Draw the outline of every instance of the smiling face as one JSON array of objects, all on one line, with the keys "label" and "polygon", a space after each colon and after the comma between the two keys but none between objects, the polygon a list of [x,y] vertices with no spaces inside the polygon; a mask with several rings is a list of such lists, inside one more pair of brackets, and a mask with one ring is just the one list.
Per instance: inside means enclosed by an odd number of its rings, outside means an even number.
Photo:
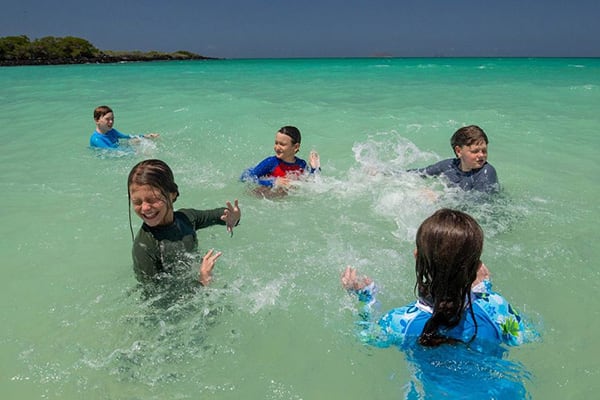
[{"label": "smiling face", "polygon": [[470,172],[468,171],[479,169],[483,167],[487,160],[487,144],[482,140],[474,144],[466,146],[455,146],[454,150],[456,155],[460,160],[460,169],[464,172]]},{"label": "smiling face", "polygon": [[299,143],[293,144],[291,137],[283,133],[277,132],[275,139],[274,151],[277,158],[286,162],[291,163],[295,162],[295,154],[299,151],[300,145]]},{"label": "smiling face", "polygon": [[112,129],[114,122],[114,114],[111,112],[109,112],[95,120],[96,126],[98,128],[96,128],[99,133],[104,134]]},{"label": "smiling face", "polygon": [[159,190],[149,185],[144,185],[132,184],[129,189],[131,203],[135,212],[148,226],[153,227],[171,224],[173,221],[173,211],[172,204],[177,194],[171,194],[171,199],[166,199]]}]

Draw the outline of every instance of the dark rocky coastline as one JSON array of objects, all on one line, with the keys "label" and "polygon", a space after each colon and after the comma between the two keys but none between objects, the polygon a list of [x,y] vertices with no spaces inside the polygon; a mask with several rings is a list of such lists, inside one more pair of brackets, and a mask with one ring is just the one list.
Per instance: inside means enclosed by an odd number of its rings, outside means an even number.
[{"label": "dark rocky coastline", "polygon": [[36,65],[58,65],[81,64],[95,64],[110,63],[133,62],[165,61],[188,60],[214,60],[218,58],[208,57],[190,53],[140,53],[136,52],[134,53],[119,53],[118,55],[102,54],[94,57],[62,58],[45,58],[0,60],[0,66],[13,66]]},{"label": "dark rocky coastline", "polygon": [[85,39],[74,37],[55,37],[49,36],[31,41],[25,34],[20,36],[9,36],[0,38],[0,66],[41,65],[84,64],[161,61],[186,60],[208,60],[216,58],[204,56],[187,51],[181,50],[169,53],[156,51],[121,51],[99,50]]}]

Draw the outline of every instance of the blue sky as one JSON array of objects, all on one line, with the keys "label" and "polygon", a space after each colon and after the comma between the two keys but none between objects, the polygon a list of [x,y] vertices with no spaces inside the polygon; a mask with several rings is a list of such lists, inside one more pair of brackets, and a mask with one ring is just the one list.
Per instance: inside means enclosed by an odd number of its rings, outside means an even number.
[{"label": "blue sky", "polygon": [[47,36],[73,36],[85,38],[101,50],[153,50],[164,51],[187,50],[208,56],[231,58],[311,57],[365,57],[381,55],[401,57],[441,56],[600,57],[600,0],[295,0],[126,0],[114,1],[62,0],[58,2],[43,0],[17,0],[4,2],[0,14],[0,36],[27,35],[31,40]]}]

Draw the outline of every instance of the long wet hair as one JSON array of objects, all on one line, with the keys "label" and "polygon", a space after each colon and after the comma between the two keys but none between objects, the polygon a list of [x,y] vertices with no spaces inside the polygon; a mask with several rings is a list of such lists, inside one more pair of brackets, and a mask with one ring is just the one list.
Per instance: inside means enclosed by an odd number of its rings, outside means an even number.
[{"label": "long wet hair", "polygon": [[476,221],[466,213],[449,209],[440,209],[422,223],[417,232],[416,241],[416,281],[415,290],[420,300],[433,308],[433,314],[426,323],[419,338],[419,343],[424,346],[434,347],[444,343],[456,343],[455,339],[444,336],[440,333],[440,328],[453,328],[459,323],[466,308],[471,315],[475,324],[475,333],[471,339],[475,338],[477,330],[470,294],[472,282],[476,279],[483,247],[483,231]]},{"label": "long wet hair", "polygon": [[[131,216],[131,194],[130,189],[132,185],[148,185],[160,191],[170,209],[173,209],[173,204],[179,195],[178,187],[174,180],[174,176],[172,170],[164,161],[156,159],[149,159],[140,162],[133,167],[128,176],[127,187],[129,206],[129,221],[132,238],[134,240]],[[171,202],[171,194],[175,193],[175,197]]]}]

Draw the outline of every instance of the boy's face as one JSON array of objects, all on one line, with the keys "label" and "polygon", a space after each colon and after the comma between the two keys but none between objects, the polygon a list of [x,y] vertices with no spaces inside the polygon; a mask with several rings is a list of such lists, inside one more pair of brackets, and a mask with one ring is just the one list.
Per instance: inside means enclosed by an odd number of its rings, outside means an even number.
[{"label": "boy's face", "polygon": [[460,169],[465,172],[482,168],[487,160],[487,144],[483,140],[474,144],[466,146],[455,146],[454,150],[456,155],[460,160]]},{"label": "boy's face", "polygon": [[97,120],[95,121],[96,123],[97,129],[99,133],[105,133],[111,130],[113,126],[114,122],[114,116],[112,112],[109,112],[101,117]]},{"label": "boy's face", "polygon": [[300,145],[297,143],[292,145],[292,140],[290,136],[279,132],[276,133],[274,149],[277,158],[286,162],[291,163],[295,161],[295,154],[299,149]]}]

